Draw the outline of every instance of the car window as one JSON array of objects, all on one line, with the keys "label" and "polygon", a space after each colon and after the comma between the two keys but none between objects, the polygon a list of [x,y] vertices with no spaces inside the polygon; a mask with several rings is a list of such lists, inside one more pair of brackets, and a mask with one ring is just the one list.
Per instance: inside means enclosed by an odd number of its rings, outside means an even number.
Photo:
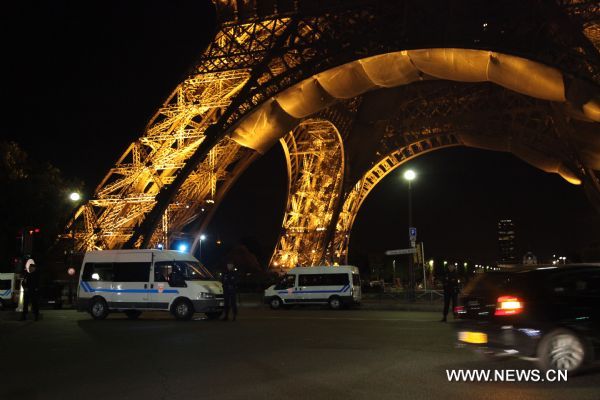
[{"label": "car window", "polygon": [[84,269],[82,277],[82,281],[96,281],[109,282],[113,281],[114,274],[113,263],[91,263],[89,262],[84,265]]},{"label": "car window", "polygon": [[299,286],[341,286],[349,284],[349,278],[347,273],[342,273],[340,274],[305,274],[299,275]]},{"label": "car window", "polygon": [[553,293],[557,295],[593,296],[600,296],[600,271],[590,270],[581,270],[579,271],[571,271],[559,274],[550,279],[549,289]]},{"label": "car window", "polygon": [[276,286],[275,289],[278,290],[292,288],[295,286],[296,275],[285,275]]},{"label": "car window", "polygon": [[4,290],[11,289],[11,280],[0,280],[0,290]]},{"label": "car window", "polygon": [[149,279],[150,268],[151,262],[119,262],[114,264],[114,281],[119,282],[147,282]]}]

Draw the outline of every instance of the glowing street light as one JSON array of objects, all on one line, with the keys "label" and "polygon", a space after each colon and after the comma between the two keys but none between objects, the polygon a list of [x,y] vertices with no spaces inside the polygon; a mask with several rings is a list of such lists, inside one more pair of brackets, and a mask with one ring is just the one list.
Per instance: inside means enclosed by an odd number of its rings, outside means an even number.
[{"label": "glowing street light", "polygon": [[410,182],[416,178],[416,174],[413,170],[409,169],[410,170],[406,170],[403,175],[404,179]]},{"label": "glowing street light", "polygon": [[72,192],[71,194],[70,192],[69,198],[71,201],[76,202],[82,199],[80,193],[76,192]]}]

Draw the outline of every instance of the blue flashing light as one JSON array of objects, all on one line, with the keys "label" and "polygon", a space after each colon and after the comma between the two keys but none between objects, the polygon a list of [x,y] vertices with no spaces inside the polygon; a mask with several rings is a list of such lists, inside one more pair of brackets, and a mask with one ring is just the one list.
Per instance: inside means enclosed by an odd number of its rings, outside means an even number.
[{"label": "blue flashing light", "polygon": [[186,252],[188,249],[188,245],[183,243],[178,246],[178,250],[181,252]]}]

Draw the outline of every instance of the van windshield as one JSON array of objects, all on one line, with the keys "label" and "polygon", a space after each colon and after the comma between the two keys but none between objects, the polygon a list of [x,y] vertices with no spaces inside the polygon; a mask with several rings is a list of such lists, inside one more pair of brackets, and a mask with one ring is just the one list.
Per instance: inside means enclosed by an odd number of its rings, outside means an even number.
[{"label": "van windshield", "polygon": [[212,275],[203,265],[198,262],[182,261],[176,261],[176,264],[180,266],[184,272],[183,273],[185,280],[213,280],[215,279]]}]

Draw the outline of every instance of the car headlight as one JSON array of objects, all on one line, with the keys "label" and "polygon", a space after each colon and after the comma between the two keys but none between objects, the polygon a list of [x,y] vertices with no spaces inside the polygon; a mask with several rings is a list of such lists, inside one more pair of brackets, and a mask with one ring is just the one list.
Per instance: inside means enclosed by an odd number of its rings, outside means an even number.
[{"label": "car headlight", "polygon": [[198,297],[198,299],[214,299],[215,297],[216,296],[212,293],[206,292],[201,292]]}]

